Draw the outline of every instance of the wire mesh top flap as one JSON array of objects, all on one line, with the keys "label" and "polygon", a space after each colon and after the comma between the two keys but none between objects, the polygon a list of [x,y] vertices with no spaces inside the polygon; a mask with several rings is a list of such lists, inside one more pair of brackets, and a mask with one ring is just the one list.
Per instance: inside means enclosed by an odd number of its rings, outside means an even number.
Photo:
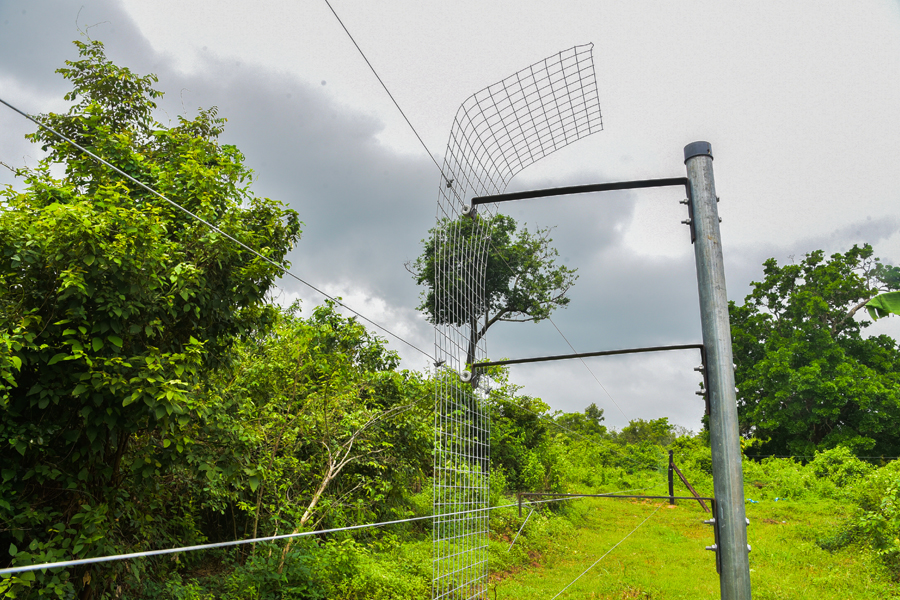
[{"label": "wire mesh top flap", "polygon": [[457,201],[464,202],[468,197],[502,192],[511,179],[525,167],[579,139],[602,130],[602,119],[592,53],[593,43],[565,50],[532,65],[474,94],[463,103],[457,113],[452,127],[443,171]]}]

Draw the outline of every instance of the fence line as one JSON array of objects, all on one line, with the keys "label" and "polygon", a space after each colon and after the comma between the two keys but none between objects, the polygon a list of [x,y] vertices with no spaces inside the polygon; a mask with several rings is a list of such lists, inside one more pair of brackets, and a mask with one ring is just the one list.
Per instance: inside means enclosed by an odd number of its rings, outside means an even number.
[{"label": "fence line", "polygon": [[[494,507],[481,508],[451,513],[425,516],[329,529],[278,535],[174,548],[154,550],[132,553],[31,565],[24,565],[0,570],[0,576],[36,570],[62,568],[81,565],[149,557],[154,556],[250,544],[254,543],[311,536],[346,531],[351,531],[397,524],[489,511],[518,506],[518,502]],[[529,502],[528,504],[533,505],[550,502],[577,499],[579,498],[558,498],[557,499]],[[623,490],[612,494],[638,490]]]}]

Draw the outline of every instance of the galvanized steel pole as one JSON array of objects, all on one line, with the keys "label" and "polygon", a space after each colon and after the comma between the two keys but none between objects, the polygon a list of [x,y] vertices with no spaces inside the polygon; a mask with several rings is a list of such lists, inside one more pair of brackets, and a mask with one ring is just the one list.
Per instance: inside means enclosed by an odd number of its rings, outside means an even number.
[{"label": "galvanized steel pole", "polygon": [[694,142],[684,148],[684,157],[691,189],[692,227],[695,234],[695,251],[701,314],[702,335],[706,353],[705,368],[709,387],[707,391],[710,407],[709,422],[715,497],[717,510],[715,516],[719,533],[718,551],[721,562],[720,588],[722,600],[751,600],[751,593],[741,459],[730,327],[715,185],[713,175],[711,146],[706,142]]}]

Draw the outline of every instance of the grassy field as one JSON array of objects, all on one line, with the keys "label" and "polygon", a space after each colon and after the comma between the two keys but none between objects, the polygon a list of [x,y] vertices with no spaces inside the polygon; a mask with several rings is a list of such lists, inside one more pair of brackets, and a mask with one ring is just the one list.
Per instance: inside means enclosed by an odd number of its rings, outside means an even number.
[{"label": "grassy field", "polygon": [[[536,557],[532,567],[496,577],[488,597],[498,600],[550,600],[645,519],[647,521],[558,597],[562,599],[691,599],[720,597],[714,554],[703,549],[714,541],[711,528],[701,522],[709,516],[696,503],[681,501],[674,508],[657,501],[583,499],[571,502],[578,526],[568,535],[560,536],[541,557]],[[788,501],[748,503],[751,578],[755,600],[792,599],[828,600],[900,598],[898,586],[869,554],[852,548],[833,553],[821,549],[816,542],[832,533],[845,515],[846,506],[830,499],[813,502]]]}]

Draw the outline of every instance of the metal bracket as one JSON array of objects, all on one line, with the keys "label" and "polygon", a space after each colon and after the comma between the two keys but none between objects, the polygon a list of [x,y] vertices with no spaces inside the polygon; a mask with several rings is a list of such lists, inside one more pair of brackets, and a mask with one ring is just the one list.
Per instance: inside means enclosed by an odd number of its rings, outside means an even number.
[{"label": "metal bracket", "polygon": [[[706,546],[706,550],[715,552],[716,558],[716,567],[717,573],[721,575],[721,558],[719,550],[720,545],[719,538],[719,523],[716,515],[714,517],[708,520],[704,520],[703,523],[712,526],[714,531],[714,544],[710,546]],[[715,512],[715,502],[713,503],[713,508]],[[719,513],[713,512],[717,515]]]},{"label": "metal bracket", "polygon": [[693,195],[690,184],[686,184],[686,189],[689,197],[682,202],[688,206],[688,219],[681,222],[690,226],[691,239],[691,243],[694,244],[696,240],[696,232],[694,222]]}]

